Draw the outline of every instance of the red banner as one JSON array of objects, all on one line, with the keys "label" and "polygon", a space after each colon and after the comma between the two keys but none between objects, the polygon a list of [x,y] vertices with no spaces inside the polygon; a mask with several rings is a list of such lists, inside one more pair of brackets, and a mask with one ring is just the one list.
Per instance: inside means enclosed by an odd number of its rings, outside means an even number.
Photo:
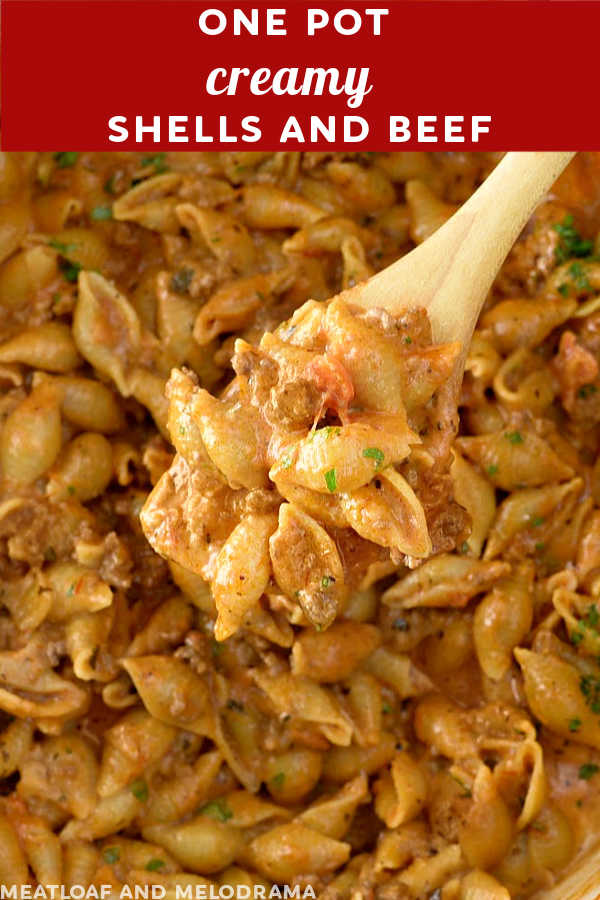
[{"label": "red banner", "polygon": [[281,8],[267,4],[201,3],[190,0],[2,0],[2,147],[8,150],[100,149],[187,150],[344,149],[503,150],[600,149],[600,129],[596,103],[600,3],[593,0],[489,0],[396,0],[380,5],[370,2],[308,4],[294,1]]}]

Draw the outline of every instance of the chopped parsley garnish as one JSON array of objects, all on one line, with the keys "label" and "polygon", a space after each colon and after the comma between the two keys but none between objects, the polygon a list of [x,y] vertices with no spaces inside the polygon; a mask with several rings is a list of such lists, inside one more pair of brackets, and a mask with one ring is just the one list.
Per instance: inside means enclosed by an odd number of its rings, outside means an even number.
[{"label": "chopped parsley garnish", "polygon": [[65,280],[71,283],[76,283],[80,272],[83,268],[82,265],[76,262],[72,262],[67,260],[62,260],[59,265]]},{"label": "chopped parsley garnish", "polygon": [[327,488],[332,493],[336,491],[337,487],[337,479],[336,470],[337,469],[333,468],[324,473],[324,477]]},{"label": "chopped parsley garnish", "polygon": [[545,548],[545,544],[542,542],[536,542],[534,546],[536,552],[543,552]]},{"label": "chopped parsley garnish", "polygon": [[578,773],[578,777],[583,780],[590,780],[600,769],[599,765],[592,763],[587,763],[580,766]]},{"label": "chopped parsley garnish", "polygon": [[559,236],[559,242],[556,248],[555,253],[556,259],[558,263],[562,263],[573,257],[584,257],[589,255],[593,248],[592,241],[583,239],[579,233],[575,228],[573,222],[573,216],[569,214],[564,218],[563,222],[554,224],[553,228]]},{"label": "chopped parsley garnish", "polygon": [[506,432],[505,436],[511,444],[516,445],[524,443],[523,437],[519,431],[515,431],[511,432]]},{"label": "chopped parsley garnish", "polygon": [[569,296],[570,292],[570,288],[568,284],[564,283],[558,287],[558,292],[565,298]]},{"label": "chopped parsley garnish", "polygon": [[405,344],[410,345],[412,342],[412,338],[408,335],[403,338]]},{"label": "chopped parsley garnish", "polygon": [[68,493],[72,496],[75,495],[76,491],[76,488],[73,486],[75,485],[68,485],[67,488]]},{"label": "chopped parsley garnish", "polygon": [[579,718],[574,718],[569,721],[569,732],[575,732],[579,730],[581,726],[582,722]]},{"label": "chopped parsley garnish", "polygon": [[145,867],[148,872],[157,871],[165,867],[165,861],[158,858],[153,859],[149,860]]},{"label": "chopped parsley garnish", "polygon": [[48,247],[49,246],[55,249],[60,253],[66,257],[76,249],[76,244],[67,244],[62,242],[55,239],[51,239],[48,243]]},{"label": "chopped parsley garnish", "polygon": [[113,864],[120,860],[120,852],[118,847],[107,847],[103,852],[103,858],[105,862],[109,864]]},{"label": "chopped parsley garnish", "polygon": [[92,220],[97,221],[104,221],[112,219],[112,208],[109,206],[95,206],[91,211],[90,216]]},{"label": "chopped parsley garnish", "polygon": [[387,714],[391,713],[392,709],[391,705],[388,703],[383,703],[382,708],[382,712],[383,714]]},{"label": "chopped parsley garnish", "polygon": [[233,813],[228,806],[224,799],[218,799],[203,806],[199,811],[200,814],[208,816],[221,822],[225,822],[232,818],[233,818]]},{"label": "chopped parsley garnish", "polygon": [[394,621],[392,626],[394,630],[398,630],[404,632],[409,631],[409,625],[408,621],[404,618],[400,617],[395,620]]},{"label": "chopped parsley garnish", "polygon": [[371,447],[363,449],[363,457],[375,460],[375,470],[379,469],[382,465],[384,460],[384,453],[379,448],[375,447]]},{"label": "chopped parsley garnish", "polygon": [[145,802],[148,798],[148,788],[147,784],[145,780],[140,778],[132,782],[130,786],[130,790],[135,797],[142,802]]},{"label": "chopped parsley garnish", "polygon": [[71,583],[69,587],[66,592],[66,596],[71,598],[74,594],[75,590],[75,583]]},{"label": "chopped parsley garnish", "polygon": [[324,575],[321,580],[321,585],[322,589],[327,590],[335,581],[335,577],[327,575]]},{"label": "chopped parsley garnish", "polygon": [[272,784],[277,788],[281,788],[285,781],[285,772],[277,772],[271,780]]},{"label": "chopped parsley garnish", "polygon": [[228,700],[226,705],[228,709],[234,710],[240,712],[244,712],[244,705],[236,700],[232,698]]},{"label": "chopped parsley garnish", "polygon": [[292,464],[292,459],[290,455],[283,457],[280,464],[282,469],[288,469]]},{"label": "chopped parsley garnish", "polygon": [[194,276],[194,270],[191,268],[183,268],[173,274],[170,285],[172,290],[177,293],[183,294],[187,292]]},{"label": "chopped parsley garnish", "polygon": [[315,433],[322,439],[327,440],[333,436],[338,436],[341,432],[341,428],[338,426],[326,426]]},{"label": "chopped parsley garnish", "polygon": [[493,464],[488,466],[486,472],[487,470],[488,475],[493,476],[498,473],[498,468],[499,468],[497,464]]},{"label": "chopped parsley garnish", "polygon": [[575,262],[570,265],[568,271],[569,275],[572,277],[575,284],[578,289],[583,291],[591,289],[591,285],[583,268],[581,263]]},{"label": "chopped parsley garnish", "polygon": [[468,798],[472,797],[472,792],[468,785],[464,782],[457,776],[451,773],[449,773],[452,779],[462,788],[463,792],[460,797]]},{"label": "chopped parsley garnish", "polygon": [[217,657],[222,653],[223,649],[223,644],[215,639],[211,640],[211,649],[213,656]]},{"label": "chopped parsley garnish", "polygon": [[465,554],[469,551],[469,546],[467,541],[464,541],[461,545],[460,549],[460,553]]},{"label": "chopped parsley garnish", "polygon": [[115,174],[113,173],[107,180],[104,184],[103,188],[106,193],[110,195],[115,195],[116,192],[114,183],[115,181]]},{"label": "chopped parsley garnish", "polygon": [[57,163],[58,168],[66,168],[73,167],[77,161],[79,154],[80,153],[71,151],[65,152],[56,152],[53,157],[55,162]]},{"label": "chopped parsley garnish", "polygon": [[580,387],[577,392],[577,396],[582,399],[586,399],[590,396],[597,393],[597,389],[596,385],[592,384],[587,384]]},{"label": "chopped parsley garnish", "polygon": [[591,675],[582,675],[580,679],[580,689],[585,699],[586,704],[594,714],[600,715],[600,679],[595,676]]},{"label": "chopped parsley garnish", "polygon": [[539,527],[544,524],[545,519],[543,518],[545,517],[538,516],[534,516],[531,520],[531,524],[535,527]]},{"label": "chopped parsley garnish", "polygon": [[585,617],[581,619],[578,626],[578,630],[572,632],[570,636],[571,643],[577,646],[584,640],[584,632],[589,629],[598,634],[598,626],[600,622],[600,613],[595,602],[588,607]]},{"label": "chopped parsley garnish", "polygon": [[588,608],[584,624],[592,629],[597,630],[598,623],[600,622],[600,614],[597,607],[595,603],[592,603]]},{"label": "chopped parsley garnish", "polygon": [[166,152],[160,152],[152,156],[145,157],[141,160],[141,164],[143,167],[152,166],[156,174],[160,174],[164,172],[168,171],[168,166],[165,164]]}]

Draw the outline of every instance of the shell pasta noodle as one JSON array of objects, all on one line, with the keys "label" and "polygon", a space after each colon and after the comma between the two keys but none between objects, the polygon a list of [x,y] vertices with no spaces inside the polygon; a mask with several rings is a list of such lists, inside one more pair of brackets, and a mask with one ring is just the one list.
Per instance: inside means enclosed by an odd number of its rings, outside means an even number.
[{"label": "shell pasta noodle", "polygon": [[322,900],[524,900],[562,889],[600,834],[600,153],[579,153],[535,213],[496,278],[469,348],[457,410],[451,378],[463,347],[434,342],[426,312],[410,307],[397,316],[352,305],[338,295],[405,254],[440,227],[489,174],[502,155],[463,153],[81,153],[63,151],[0,156],[0,883],[22,885],[110,886],[113,894],[160,885],[168,898],[232,885],[265,892],[282,885]]}]

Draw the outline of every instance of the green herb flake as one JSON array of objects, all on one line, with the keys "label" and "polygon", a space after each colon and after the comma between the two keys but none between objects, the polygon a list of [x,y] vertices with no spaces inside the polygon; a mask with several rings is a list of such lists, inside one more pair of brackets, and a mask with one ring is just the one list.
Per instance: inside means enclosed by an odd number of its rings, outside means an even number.
[{"label": "green herb flake", "polygon": [[463,792],[460,796],[464,798],[468,798],[472,797],[472,792],[468,785],[464,782],[457,776],[452,773],[449,773],[452,779],[462,788]]},{"label": "green herb flake", "polygon": [[570,637],[571,642],[574,646],[578,646],[582,642],[584,635],[581,630],[571,632]]},{"label": "green herb flake", "polygon": [[408,621],[404,618],[400,617],[400,618],[395,619],[392,625],[392,629],[403,632],[407,632],[409,629],[409,625]]},{"label": "green herb flake", "polygon": [[146,802],[148,798],[148,788],[147,784],[145,780],[140,778],[132,782],[130,786],[131,793],[139,800],[142,802]]},{"label": "green herb flake", "polygon": [[543,552],[545,549],[545,544],[542,542],[536,542],[534,546],[535,551],[539,553]]},{"label": "green herb flake", "polygon": [[72,485],[68,485],[67,488],[69,495],[74,496],[76,492],[76,488]]},{"label": "green herb flake", "polygon": [[272,777],[271,782],[274,787],[278,788],[282,787],[285,781],[285,772],[278,772]]},{"label": "green herb flake", "polygon": [[194,270],[188,267],[184,267],[173,274],[170,284],[171,288],[175,293],[184,294],[187,292],[194,276]]},{"label": "green herb flake", "polygon": [[403,340],[406,345],[410,345],[412,342],[412,338],[408,335],[406,336],[405,336]]},{"label": "green herb flake", "polygon": [[224,648],[222,643],[214,639],[211,642],[211,650],[214,657],[218,657],[222,652]]},{"label": "green herb flake", "polygon": [[166,154],[165,152],[160,152],[152,156],[144,157],[141,161],[141,165],[144,167],[153,167],[155,174],[160,174],[168,171],[168,167],[165,162]]},{"label": "green herb flake", "polygon": [[102,855],[105,862],[109,864],[113,864],[120,860],[120,851],[118,847],[106,847]]},{"label": "green herb flake", "polygon": [[378,470],[382,465],[384,461],[384,453],[379,448],[375,447],[368,447],[363,450],[363,457],[375,460],[375,469]]},{"label": "green herb flake", "polygon": [[52,546],[49,546],[44,553],[44,560],[47,562],[55,562],[57,558],[56,552]]},{"label": "green herb flake", "polygon": [[555,251],[555,256],[558,263],[562,263],[573,257],[581,258],[590,255],[594,246],[590,240],[584,240],[574,226],[573,215],[567,215],[561,223],[555,223],[553,226],[554,231],[559,235],[559,242]]},{"label": "green herb flake", "polygon": [[324,477],[327,488],[331,493],[335,492],[337,488],[337,477],[336,470],[337,469],[333,468],[324,473]]},{"label": "green herb flake", "polygon": [[590,674],[588,675],[582,675],[580,679],[580,689],[585,699],[586,704],[594,714],[600,715],[600,678]]},{"label": "green herb flake", "polygon": [[228,709],[233,710],[240,712],[244,712],[244,705],[236,700],[230,697],[226,705]]},{"label": "green herb flake", "polygon": [[583,780],[589,780],[596,774],[600,771],[600,767],[596,764],[592,763],[586,763],[581,765],[578,772],[578,777]]},{"label": "green herb flake", "polygon": [[381,710],[383,714],[388,714],[392,712],[392,706],[388,703],[383,703]]},{"label": "green herb flake", "polygon": [[290,468],[292,464],[292,460],[291,456],[287,455],[288,456],[283,457],[280,463],[280,467],[283,469],[287,469]]},{"label": "green herb flake", "polygon": [[66,260],[60,262],[60,268],[65,279],[70,283],[76,283],[78,279],[79,273],[83,268],[78,262],[70,262]]},{"label": "green herb flake", "polygon": [[115,174],[113,173],[106,181],[103,186],[103,190],[109,195],[114,196],[116,192],[115,189]]},{"label": "green herb flake", "polygon": [[469,546],[467,541],[464,541],[461,545],[460,549],[460,553],[462,554],[466,554],[469,550]]},{"label": "green herb flake", "polygon": [[565,298],[569,296],[570,292],[570,287],[568,284],[564,283],[565,284],[561,284],[558,288],[558,292]]},{"label": "green herb flake", "polygon": [[587,384],[580,387],[577,392],[577,396],[581,399],[586,399],[591,396],[597,393],[597,389],[596,385],[592,384]]},{"label": "green herb flake", "polygon": [[90,216],[93,221],[104,221],[112,219],[112,208],[109,206],[95,206],[91,211]]},{"label": "green herb flake", "polygon": [[68,597],[72,597],[74,595],[75,589],[75,583],[71,583],[66,593],[67,598]]},{"label": "green herb flake", "polygon": [[568,727],[570,732],[577,732],[580,728],[582,723],[579,718],[574,718],[569,721]]},{"label": "green herb flake", "polygon": [[573,279],[577,288],[582,291],[589,290],[591,286],[585,271],[580,263],[577,262],[570,265],[568,270],[569,274]]},{"label": "green herb flake", "polygon": [[335,583],[335,576],[324,575],[321,580],[321,588],[326,591],[331,585]]},{"label": "green herb flake", "polygon": [[588,607],[585,623],[586,625],[595,630],[597,630],[598,623],[600,622],[600,614],[597,607],[595,602]]},{"label": "green herb flake", "polygon": [[511,432],[506,432],[505,435],[506,438],[511,444],[516,445],[523,444],[524,440],[523,437],[519,431],[515,431]]},{"label": "green herb flake", "polygon": [[488,475],[493,476],[497,474],[499,469],[498,465],[497,464],[493,464],[488,466],[486,470],[488,474]]},{"label": "green herb flake", "polygon": [[48,241],[48,245],[66,257],[76,249],[76,244],[67,244],[56,239],[52,239]]},{"label": "green herb flake", "polygon": [[146,865],[146,871],[151,871],[149,872],[158,871],[165,867],[165,861],[158,858],[153,858],[155,859],[150,859]]},{"label": "green herb flake", "polygon": [[544,517],[538,516],[534,516],[531,520],[531,525],[535,527],[539,527],[544,524],[545,520]]},{"label": "green herb flake", "polygon": [[58,168],[69,168],[75,166],[80,153],[71,151],[65,152],[55,152],[53,158],[56,163]]},{"label": "green herb flake", "polygon": [[207,816],[224,823],[233,817],[233,813],[224,799],[218,799],[205,805],[199,810],[199,814]]}]

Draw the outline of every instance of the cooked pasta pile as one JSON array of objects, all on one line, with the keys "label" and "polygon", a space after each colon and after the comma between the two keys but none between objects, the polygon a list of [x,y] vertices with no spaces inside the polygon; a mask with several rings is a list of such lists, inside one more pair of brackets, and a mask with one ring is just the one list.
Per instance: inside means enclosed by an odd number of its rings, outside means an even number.
[{"label": "cooked pasta pile", "polygon": [[0,165],[0,601],[0,882],[79,885],[163,885],[172,899],[180,886],[286,884],[328,900],[502,900],[542,895],[600,834],[600,154],[580,154],[539,209],[507,259],[484,308],[467,358],[457,437],[449,381],[460,347],[434,344],[424,311],[410,308],[399,318],[328,299],[392,262],[439,227],[491,171],[499,154],[259,153],[99,154],[66,152],[3,154]]}]

